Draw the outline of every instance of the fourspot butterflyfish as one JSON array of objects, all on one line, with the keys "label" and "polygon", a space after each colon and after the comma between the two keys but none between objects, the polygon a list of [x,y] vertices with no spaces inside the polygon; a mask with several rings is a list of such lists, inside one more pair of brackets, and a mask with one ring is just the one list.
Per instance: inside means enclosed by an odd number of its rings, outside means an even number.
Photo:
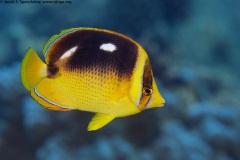
[{"label": "fourspot butterflyfish", "polygon": [[141,110],[164,106],[164,100],[158,90],[155,82],[147,53],[138,43],[124,35],[111,31],[103,29],[89,28],[72,28],[61,31],[59,34],[53,36],[48,40],[43,49],[43,53],[45,58],[45,64],[39,57],[35,51],[30,47],[23,60],[21,68],[21,75],[23,84],[26,89],[30,91],[32,97],[40,104],[44,107],[51,110],[68,111],[75,109],[96,113],[88,125],[88,130],[96,130],[106,125],[115,118],[127,116],[139,113]]}]

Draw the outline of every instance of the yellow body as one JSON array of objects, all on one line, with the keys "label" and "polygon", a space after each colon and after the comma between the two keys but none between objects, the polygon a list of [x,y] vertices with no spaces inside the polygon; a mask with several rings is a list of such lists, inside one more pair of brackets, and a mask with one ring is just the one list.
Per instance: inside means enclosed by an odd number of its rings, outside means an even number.
[{"label": "yellow body", "polygon": [[[46,60],[46,64],[41,60],[33,49],[29,49],[24,58],[21,69],[22,81],[26,89],[30,91],[33,98],[44,107],[52,110],[67,111],[75,109],[97,113],[89,124],[88,130],[96,130],[102,127],[117,117],[122,117],[132,115],[138,113],[146,108],[160,107],[164,105],[164,100],[158,91],[156,84],[153,77],[147,54],[139,44],[125,36],[114,32],[100,29],[86,28],[75,28],[62,31],[59,35],[53,36],[46,44],[43,49]],[[104,48],[99,51],[99,55],[105,58],[103,64],[97,60],[102,58],[100,56],[95,61],[94,57],[86,58],[89,62],[79,67],[77,63],[74,67],[70,62],[75,63],[76,59],[70,59],[80,53],[82,45],[78,45],[79,43],[73,47],[67,48],[64,44],[70,41],[63,39],[72,36],[77,36],[85,31],[84,36],[88,33],[101,34],[103,38],[99,38],[99,42],[103,41],[108,47]],[[136,60],[132,66],[128,61],[126,65],[118,58],[116,62],[120,65],[114,65],[116,60],[112,57],[114,53],[121,50],[120,45],[114,42],[105,43],[105,33],[110,39],[112,34],[123,41],[128,41],[125,48],[132,50],[128,45],[133,45],[137,50]],[[147,83],[151,84],[147,94],[143,93],[145,86],[149,86]],[[125,53],[115,54],[124,58]],[[83,57],[79,57],[79,62],[84,63]],[[86,46],[92,46],[88,42]],[[124,69],[118,68],[127,66]],[[112,46],[116,46],[112,51]],[[60,54],[61,50],[65,51]],[[128,65],[133,67],[127,68]],[[147,79],[145,82],[143,78]],[[131,73],[130,77],[128,73]]]}]

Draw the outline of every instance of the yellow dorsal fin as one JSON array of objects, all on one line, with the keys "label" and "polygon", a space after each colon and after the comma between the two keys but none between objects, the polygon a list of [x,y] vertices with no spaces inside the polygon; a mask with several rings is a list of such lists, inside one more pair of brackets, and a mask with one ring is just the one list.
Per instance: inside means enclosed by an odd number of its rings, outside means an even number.
[{"label": "yellow dorsal fin", "polygon": [[95,113],[97,114],[93,117],[88,126],[88,131],[90,131],[97,130],[101,128],[113,120],[115,117],[113,116],[100,113]]},{"label": "yellow dorsal fin", "polygon": [[31,48],[30,47],[26,54],[23,60],[21,68],[21,72],[22,82],[24,86],[27,90],[31,90],[42,78],[46,77],[46,65],[39,57],[35,51]]}]

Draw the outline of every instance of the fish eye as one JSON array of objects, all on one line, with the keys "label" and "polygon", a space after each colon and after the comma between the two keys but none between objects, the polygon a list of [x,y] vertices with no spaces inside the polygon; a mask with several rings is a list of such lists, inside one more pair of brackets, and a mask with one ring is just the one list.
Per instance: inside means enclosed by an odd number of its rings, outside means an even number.
[{"label": "fish eye", "polygon": [[150,86],[146,86],[144,87],[143,88],[143,94],[146,96],[150,96],[151,95],[153,91],[151,87]]}]

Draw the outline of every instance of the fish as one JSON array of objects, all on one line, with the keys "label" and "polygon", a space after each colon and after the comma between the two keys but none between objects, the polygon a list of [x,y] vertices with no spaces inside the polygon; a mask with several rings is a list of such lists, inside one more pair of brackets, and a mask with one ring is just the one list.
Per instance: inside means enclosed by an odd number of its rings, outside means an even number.
[{"label": "fish", "polygon": [[164,106],[165,101],[158,90],[153,74],[149,58],[145,50],[137,42],[122,34],[112,31],[104,29],[83,27],[62,30],[60,33],[53,36],[47,41],[43,48],[43,54],[45,63],[32,48],[29,48],[22,61],[21,68],[21,77],[23,85],[30,93],[33,99],[45,108],[50,110],[61,111],[66,111],[77,110],[95,113],[88,126],[87,130],[92,131],[97,130],[110,123],[113,119],[137,114],[146,109],[156,108]]}]

